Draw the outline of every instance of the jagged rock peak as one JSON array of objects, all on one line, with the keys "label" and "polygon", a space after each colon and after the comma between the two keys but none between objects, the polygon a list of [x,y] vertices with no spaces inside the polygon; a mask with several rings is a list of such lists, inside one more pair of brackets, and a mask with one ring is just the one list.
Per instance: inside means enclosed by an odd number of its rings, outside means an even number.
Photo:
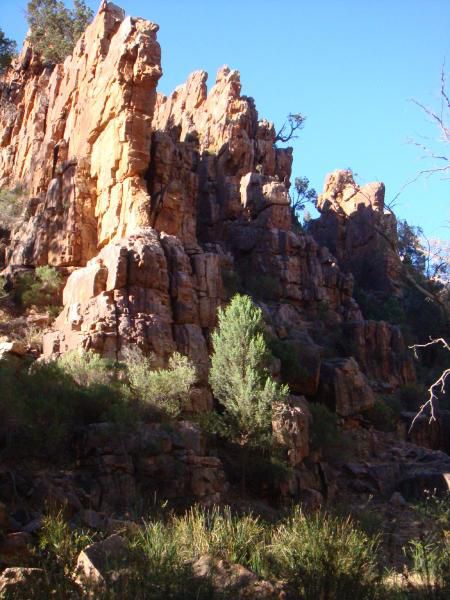
[{"label": "jagged rock peak", "polygon": [[343,213],[348,216],[357,211],[359,206],[383,213],[384,207],[385,188],[384,183],[378,182],[372,182],[361,186],[355,182],[353,174],[351,170],[336,170],[326,176],[323,191],[319,196],[317,202],[317,209],[321,212],[327,210],[332,210]]}]

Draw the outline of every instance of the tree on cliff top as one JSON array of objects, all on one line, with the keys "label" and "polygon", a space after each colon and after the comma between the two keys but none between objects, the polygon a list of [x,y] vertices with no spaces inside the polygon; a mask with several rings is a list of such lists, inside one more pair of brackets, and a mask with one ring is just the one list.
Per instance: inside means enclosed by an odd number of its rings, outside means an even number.
[{"label": "tree on cliff top", "polygon": [[6,37],[6,35],[0,27],[0,74],[10,64],[16,50],[16,42]]},{"label": "tree on cliff top", "polygon": [[29,0],[27,7],[27,19],[30,29],[29,40],[36,51],[48,62],[53,64],[61,62],[70,54],[79,38],[93,17],[93,11],[86,5],[84,0],[73,0],[74,9],[68,9],[61,0]]}]

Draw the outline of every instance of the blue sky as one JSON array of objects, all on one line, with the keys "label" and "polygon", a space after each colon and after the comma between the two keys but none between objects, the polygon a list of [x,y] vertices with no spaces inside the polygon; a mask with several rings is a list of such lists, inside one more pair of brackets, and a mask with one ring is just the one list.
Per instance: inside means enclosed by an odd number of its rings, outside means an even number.
[{"label": "blue sky", "polygon": [[[147,18],[161,25],[158,37],[162,47],[164,75],[160,83],[160,92],[169,93],[195,69],[208,70],[210,85],[214,82],[216,70],[224,64],[240,70],[244,93],[254,97],[260,115],[280,126],[288,112],[300,112],[307,116],[306,126],[294,143],[295,155],[293,175],[306,175],[317,190],[321,190],[326,173],[337,168],[352,168],[361,182],[380,180],[386,184],[387,200],[392,199],[420,170],[432,165],[422,158],[420,150],[407,142],[410,138],[426,141],[438,149],[438,132],[419,108],[409,100],[413,98],[433,107],[439,107],[440,74],[442,63],[446,58],[450,90],[450,0],[235,0],[208,2],[204,0],[115,0],[130,14]],[[411,224],[422,226],[428,236],[450,239],[450,181],[435,177],[420,179],[406,188],[398,198],[396,212]],[[0,25],[7,35],[21,42],[26,31],[24,15],[27,0],[1,0]],[[100,2],[88,0],[88,4],[95,10]],[[450,151],[441,144],[440,153]]]}]

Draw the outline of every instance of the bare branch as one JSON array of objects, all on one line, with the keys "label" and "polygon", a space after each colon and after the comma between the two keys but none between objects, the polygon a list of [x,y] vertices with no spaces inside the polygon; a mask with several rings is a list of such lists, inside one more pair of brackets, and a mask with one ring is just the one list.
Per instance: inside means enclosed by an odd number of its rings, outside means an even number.
[{"label": "bare branch", "polygon": [[[426,402],[420,406],[419,410],[412,421],[409,430],[411,432],[417,419],[422,415],[428,407],[430,410],[430,416],[429,423],[436,421],[435,410],[435,402],[439,399],[436,392],[440,392],[441,394],[445,394],[445,387],[447,378],[450,376],[450,368],[446,368],[440,376],[428,389],[429,396]],[[442,344],[444,348],[450,352],[450,344],[443,338],[435,338],[424,344],[415,344],[408,347],[414,351],[414,356],[418,359],[417,348],[425,348],[437,344]]]},{"label": "bare branch", "polygon": [[287,119],[281,128],[276,135],[274,143],[279,142],[285,143],[289,141],[298,137],[299,136],[295,132],[303,128],[306,117],[299,113],[292,113],[288,115]]}]

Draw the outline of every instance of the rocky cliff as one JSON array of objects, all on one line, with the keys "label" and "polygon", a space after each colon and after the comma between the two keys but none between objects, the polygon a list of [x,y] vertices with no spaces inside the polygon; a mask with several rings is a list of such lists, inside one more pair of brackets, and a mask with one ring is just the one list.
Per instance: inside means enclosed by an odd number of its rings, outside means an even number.
[{"label": "rocky cliff", "polygon": [[[167,98],[156,91],[161,71],[157,24],[127,16],[112,3],[103,2],[97,15],[64,63],[51,68],[42,64],[28,44],[3,80],[0,113],[0,185],[10,187],[21,184],[31,195],[22,222],[14,229],[6,256],[7,270],[50,264],[69,272],[63,298],[64,308],[44,340],[44,355],[53,356],[79,346],[93,349],[105,356],[120,358],[126,346],[138,344],[144,351],[153,353],[161,366],[175,349],[190,356],[198,367],[198,383],[187,410],[207,410],[212,400],[207,384],[209,335],[215,325],[217,308],[237,289],[251,294],[264,307],[268,328],[282,361],[275,364],[296,394],[305,394],[312,399],[325,395],[343,417],[350,415],[373,403],[371,388],[393,389],[415,377],[399,330],[383,322],[365,322],[352,294],[354,274],[359,281],[376,246],[381,258],[371,277],[375,285],[393,291],[397,277],[389,253],[384,251],[372,225],[391,231],[394,223],[382,212],[383,186],[379,183],[356,189],[349,175],[341,172],[330,175],[318,205],[323,217],[312,229],[314,237],[293,228],[289,196],[292,150],[276,147],[274,125],[259,117],[253,99],[241,95],[239,72],[222,66],[208,93],[206,72],[195,72]],[[288,351],[298,368],[283,370],[283,357]],[[337,338],[349,341],[337,348]]]}]

